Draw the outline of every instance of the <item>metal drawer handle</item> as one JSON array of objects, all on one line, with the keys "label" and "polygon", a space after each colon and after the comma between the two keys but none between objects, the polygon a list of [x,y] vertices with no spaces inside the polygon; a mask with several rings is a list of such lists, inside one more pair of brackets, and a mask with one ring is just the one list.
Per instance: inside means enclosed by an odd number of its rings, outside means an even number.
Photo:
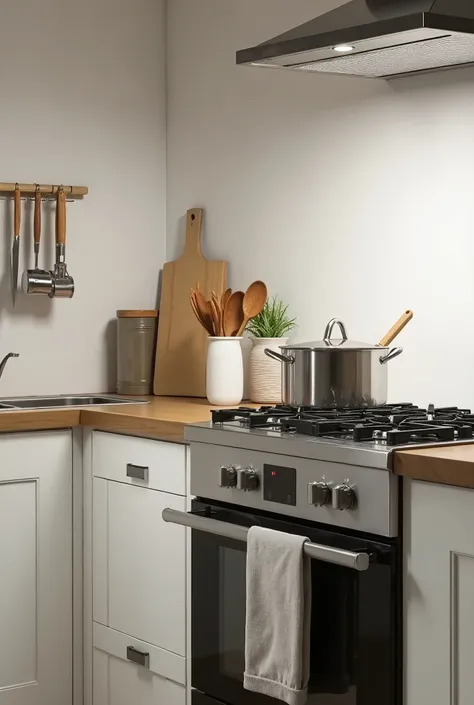
[{"label": "metal drawer handle", "polygon": [[127,646],[127,660],[131,661],[136,664],[142,667],[149,669],[149,653],[139,651],[132,646]]},{"label": "metal drawer handle", "polygon": [[[238,525],[171,509],[166,507],[161,514],[164,521],[181,525],[219,536],[246,542],[247,540],[248,528]],[[353,569],[360,572],[369,569],[370,555],[364,552],[357,553],[328,546],[306,542],[304,546],[304,553],[311,558]]]},{"label": "metal drawer handle", "polygon": [[149,478],[149,468],[145,466],[141,466],[129,463],[128,463],[126,467],[126,475],[131,478],[136,479],[142,480],[147,482]]}]

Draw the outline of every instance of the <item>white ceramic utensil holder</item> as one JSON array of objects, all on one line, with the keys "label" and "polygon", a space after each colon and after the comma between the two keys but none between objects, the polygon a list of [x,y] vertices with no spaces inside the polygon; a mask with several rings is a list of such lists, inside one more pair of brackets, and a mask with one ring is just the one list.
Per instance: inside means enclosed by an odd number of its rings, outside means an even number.
[{"label": "white ceramic utensil holder", "polygon": [[232,406],[237,405],[242,401],[243,393],[243,364],[241,344],[242,337],[208,337],[208,345],[206,371],[206,394],[209,402],[217,406]]},{"label": "white ceramic utensil holder", "polygon": [[252,348],[250,354],[250,401],[257,403],[281,403],[281,364],[267,356],[264,351],[266,347],[280,353],[280,346],[287,344],[288,338],[252,338]]}]

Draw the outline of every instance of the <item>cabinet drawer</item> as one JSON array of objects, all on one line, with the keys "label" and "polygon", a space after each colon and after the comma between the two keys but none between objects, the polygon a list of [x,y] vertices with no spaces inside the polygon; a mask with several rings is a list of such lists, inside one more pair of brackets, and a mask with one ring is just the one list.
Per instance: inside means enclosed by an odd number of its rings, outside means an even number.
[{"label": "cabinet drawer", "polygon": [[152,440],[99,432],[94,432],[93,441],[93,472],[94,476],[180,495],[186,495],[186,448],[181,445]]},{"label": "cabinet drawer", "polygon": [[[93,629],[93,647],[117,658],[127,662],[134,667],[139,668],[139,674],[148,671],[169,680],[186,685],[186,662],[184,658],[143,641],[134,638],[94,622]],[[139,665],[138,661],[146,662],[146,666]]]},{"label": "cabinet drawer", "polygon": [[97,622],[176,654],[185,655],[186,531],[184,527],[164,522],[161,513],[166,506],[185,512],[186,498],[175,495],[97,478],[93,482],[93,619]]}]

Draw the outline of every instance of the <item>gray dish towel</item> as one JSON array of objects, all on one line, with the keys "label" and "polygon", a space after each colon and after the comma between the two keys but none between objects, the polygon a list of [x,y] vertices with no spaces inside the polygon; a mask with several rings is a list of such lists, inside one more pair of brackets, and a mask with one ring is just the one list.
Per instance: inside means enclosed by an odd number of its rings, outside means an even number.
[{"label": "gray dish towel", "polygon": [[250,528],[248,536],[247,561],[245,664],[244,689],[282,700],[290,705],[301,705],[306,702],[309,673],[311,601],[311,559],[303,555],[303,545],[307,538],[255,526]]}]

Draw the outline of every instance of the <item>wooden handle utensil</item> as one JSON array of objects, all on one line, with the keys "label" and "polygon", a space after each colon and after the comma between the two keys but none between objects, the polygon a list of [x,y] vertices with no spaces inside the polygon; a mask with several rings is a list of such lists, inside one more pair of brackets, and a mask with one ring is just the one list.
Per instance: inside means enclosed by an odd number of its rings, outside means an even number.
[{"label": "wooden handle utensil", "polygon": [[405,327],[413,317],[413,311],[407,310],[400,318],[396,323],[379,342],[379,345],[385,347],[391,344],[393,341]]}]

